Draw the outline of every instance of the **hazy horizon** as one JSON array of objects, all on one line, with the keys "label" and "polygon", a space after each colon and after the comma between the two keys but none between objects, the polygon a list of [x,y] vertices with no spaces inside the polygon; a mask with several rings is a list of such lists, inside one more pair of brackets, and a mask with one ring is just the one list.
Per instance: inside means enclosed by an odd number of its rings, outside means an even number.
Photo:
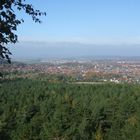
[{"label": "hazy horizon", "polygon": [[114,45],[108,44],[110,45],[104,44],[106,45],[98,44],[86,44],[74,42],[32,42],[20,42],[13,47],[9,47],[12,53],[13,53],[12,58],[13,59],[31,59],[50,58],[59,58],[84,57],[96,57],[111,56],[111,57],[115,56],[122,57],[120,56],[131,57],[140,56],[139,54],[140,50],[140,44],[129,45],[125,44],[119,45]]}]

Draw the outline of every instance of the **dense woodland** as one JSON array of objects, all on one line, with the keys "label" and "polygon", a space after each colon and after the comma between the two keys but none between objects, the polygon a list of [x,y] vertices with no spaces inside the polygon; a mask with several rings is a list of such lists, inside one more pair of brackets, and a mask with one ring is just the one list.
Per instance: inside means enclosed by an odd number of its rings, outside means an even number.
[{"label": "dense woodland", "polygon": [[10,80],[0,81],[0,140],[139,140],[140,138],[140,86],[135,84],[136,85],[120,84],[108,84],[82,85],[58,82],[56,83],[51,83],[46,80],[34,79],[14,79]]}]

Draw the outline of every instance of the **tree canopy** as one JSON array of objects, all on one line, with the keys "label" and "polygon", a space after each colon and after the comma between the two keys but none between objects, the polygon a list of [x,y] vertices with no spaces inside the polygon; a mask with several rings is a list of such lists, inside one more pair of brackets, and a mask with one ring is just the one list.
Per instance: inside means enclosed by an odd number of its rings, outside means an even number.
[{"label": "tree canopy", "polygon": [[1,80],[0,93],[0,140],[139,140],[140,134],[140,86],[136,84],[97,84],[93,85],[79,84],[75,84],[58,81],[52,81],[55,77],[51,76],[48,80],[41,77],[33,79],[21,79],[5,80]]},{"label": "tree canopy", "polygon": [[11,53],[7,47],[8,44],[12,43],[16,43],[18,41],[18,37],[16,33],[17,29],[17,26],[24,22],[24,19],[20,18],[22,19],[17,18],[16,12],[19,11],[24,12],[30,16],[31,16],[32,20],[36,22],[41,23],[39,16],[44,15],[46,15],[46,13],[36,9],[35,10],[32,4],[29,4],[25,1],[27,0],[0,0],[0,59],[4,59],[8,61],[10,64],[11,60],[9,56]]}]

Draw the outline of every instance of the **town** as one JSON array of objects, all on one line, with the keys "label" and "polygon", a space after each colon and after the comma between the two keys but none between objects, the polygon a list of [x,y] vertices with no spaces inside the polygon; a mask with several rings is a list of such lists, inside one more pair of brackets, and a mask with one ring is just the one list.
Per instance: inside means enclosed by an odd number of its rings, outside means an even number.
[{"label": "town", "polygon": [[11,64],[6,64],[1,62],[0,68],[0,72],[4,75],[2,76],[6,78],[19,77],[25,77],[25,78],[41,76],[46,77],[49,75],[55,75],[71,77],[73,81],[82,82],[102,82],[127,83],[140,83],[140,59],[138,58],[86,58],[78,58],[76,59],[47,59],[49,60],[42,59],[37,61],[29,62],[31,63],[19,62],[14,62]]}]

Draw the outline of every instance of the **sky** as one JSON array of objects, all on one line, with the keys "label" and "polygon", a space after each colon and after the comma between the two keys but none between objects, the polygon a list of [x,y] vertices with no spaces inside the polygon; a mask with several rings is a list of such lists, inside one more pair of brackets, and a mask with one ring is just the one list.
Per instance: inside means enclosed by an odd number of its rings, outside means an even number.
[{"label": "sky", "polygon": [[[17,13],[19,17],[24,18],[26,22],[19,26],[17,34],[19,35],[19,41],[20,43],[15,46],[22,46],[22,50],[25,45],[28,46],[25,50],[30,47],[30,49],[34,50],[34,42],[37,42],[38,46],[44,47],[48,54],[50,46],[54,47],[54,52],[58,44],[62,46],[58,49],[63,49],[67,46],[71,47],[71,52],[75,51],[73,46],[81,48],[77,51],[83,50],[83,46],[88,46],[88,49],[97,50],[98,53],[95,55],[100,55],[100,51],[100,50],[105,51],[104,55],[111,55],[109,54],[117,55],[121,54],[122,55],[127,55],[126,53],[122,54],[122,50],[128,50],[128,55],[139,55],[138,51],[140,52],[140,1],[138,0],[27,0],[33,4],[35,8],[39,9],[42,11],[46,11],[47,15],[46,17],[41,17],[42,24],[37,24],[33,23],[30,17],[25,14],[21,13]],[[14,53],[20,55],[20,48],[16,47],[18,49],[12,48]],[[112,49],[108,54],[105,49],[110,49],[108,48]],[[107,45],[112,47],[105,48]],[[57,56],[56,51],[53,55]],[[43,56],[45,57],[45,52]]]}]

